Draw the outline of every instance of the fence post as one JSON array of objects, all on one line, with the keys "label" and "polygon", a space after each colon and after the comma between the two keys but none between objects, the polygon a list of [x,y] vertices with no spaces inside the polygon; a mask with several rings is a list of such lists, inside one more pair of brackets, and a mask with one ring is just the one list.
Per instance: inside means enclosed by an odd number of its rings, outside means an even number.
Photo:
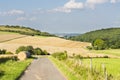
[{"label": "fence post", "polygon": [[108,80],[108,77],[107,74],[108,76],[106,68],[104,62],[103,65],[102,65],[105,78],[105,80]]},{"label": "fence post", "polygon": [[92,58],[90,58],[90,69],[92,72],[92,66],[93,68],[92,63]]}]

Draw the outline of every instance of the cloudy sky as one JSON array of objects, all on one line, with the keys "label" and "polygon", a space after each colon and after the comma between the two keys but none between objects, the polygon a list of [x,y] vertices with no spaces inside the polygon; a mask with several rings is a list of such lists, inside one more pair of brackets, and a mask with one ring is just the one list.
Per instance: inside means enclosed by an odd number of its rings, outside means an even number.
[{"label": "cloudy sky", "polygon": [[89,31],[103,28],[116,27],[120,27],[120,0],[0,0],[0,25],[20,25],[30,27],[41,30],[42,31],[46,31],[52,33],[83,33]]}]

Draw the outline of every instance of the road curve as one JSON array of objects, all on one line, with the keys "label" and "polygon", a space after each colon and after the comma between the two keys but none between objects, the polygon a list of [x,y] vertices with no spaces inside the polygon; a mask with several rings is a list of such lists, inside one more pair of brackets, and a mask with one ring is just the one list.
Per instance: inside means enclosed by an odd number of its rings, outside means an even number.
[{"label": "road curve", "polygon": [[65,78],[57,69],[48,58],[42,57],[43,58],[39,58],[33,61],[30,66],[29,66],[25,72],[21,77],[19,80],[67,80]]}]

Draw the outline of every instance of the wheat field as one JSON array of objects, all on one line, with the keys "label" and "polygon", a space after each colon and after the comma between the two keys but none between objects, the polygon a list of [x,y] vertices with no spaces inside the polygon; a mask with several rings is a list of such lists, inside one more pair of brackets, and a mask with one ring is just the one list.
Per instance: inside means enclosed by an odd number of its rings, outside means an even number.
[{"label": "wheat field", "polygon": [[[86,50],[86,46],[90,46],[91,44],[86,42],[82,42],[74,41],[66,40],[61,38],[53,37],[44,37],[32,36],[28,36],[22,37],[17,39],[16,37],[24,36],[25,35],[11,34],[7,35],[9,34],[5,35],[0,35],[1,42],[2,41],[3,41],[7,39],[12,39],[12,40],[0,43],[0,49],[7,49],[7,50],[12,52],[15,53],[16,49],[20,46],[26,46],[30,45],[34,47],[38,47],[49,52],[51,54],[55,52],[63,51],[67,51],[69,55],[76,54],[81,54],[83,56],[87,56],[85,57],[90,56],[94,57],[99,56],[104,56],[104,54],[96,54],[92,53],[88,50]],[[116,57],[117,56],[109,55],[112,57]]]}]

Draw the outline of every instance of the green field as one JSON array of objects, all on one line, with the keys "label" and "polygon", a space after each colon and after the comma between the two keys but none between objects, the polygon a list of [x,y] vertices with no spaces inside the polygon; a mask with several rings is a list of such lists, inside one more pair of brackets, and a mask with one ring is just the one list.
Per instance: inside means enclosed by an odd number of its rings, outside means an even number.
[{"label": "green field", "polygon": [[[99,71],[103,71],[103,63],[104,65],[105,66],[108,73],[108,74],[112,74],[114,76],[119,76],[120,78],[120,59],[116,59],[104,58],[96,58],[92,59],[93,68],[95,68]],[[83,64],[89,66],[90,66],[90,59],[83,59]]]},{"label": "green field", "polygon": [[7,34],[20,34],[18,33],[10,32],[0,31],[0,35]]},{"label": "green field", "polygon": [[4,63],[0,63],[0,80],[16,80],[26,68],[30,63],[31,63],[32,59],[27,59],[29,60],[21,61],[14,61],[10,60]]},{"label": "green field", "polygon": [[76,60],[74,59],[68,59],[64,61],[60,61],[54,58],[53,58],[51,59],[54,64],[58,67],[67,78],[69,80],[89,80],[87,79],[92,80],[101,80],[105,79],[105,77],[103,65],[104,65],[104,66],[106,69],[108,76],[108,80],[120,80],[120,59],[104,58],[93,58],[92,61],[92,65],[93,71],[90,70],[90,59],[83,59],[81,60],[82,62],[81,66],[79,61],[77,61],[78,63],[76,64]]},{"label": "green field", "polygon": [[103,54],[108,54],[118,56],[120,56],[120,49],[110,49],[108,50],[93,50],[90,52]]}]

